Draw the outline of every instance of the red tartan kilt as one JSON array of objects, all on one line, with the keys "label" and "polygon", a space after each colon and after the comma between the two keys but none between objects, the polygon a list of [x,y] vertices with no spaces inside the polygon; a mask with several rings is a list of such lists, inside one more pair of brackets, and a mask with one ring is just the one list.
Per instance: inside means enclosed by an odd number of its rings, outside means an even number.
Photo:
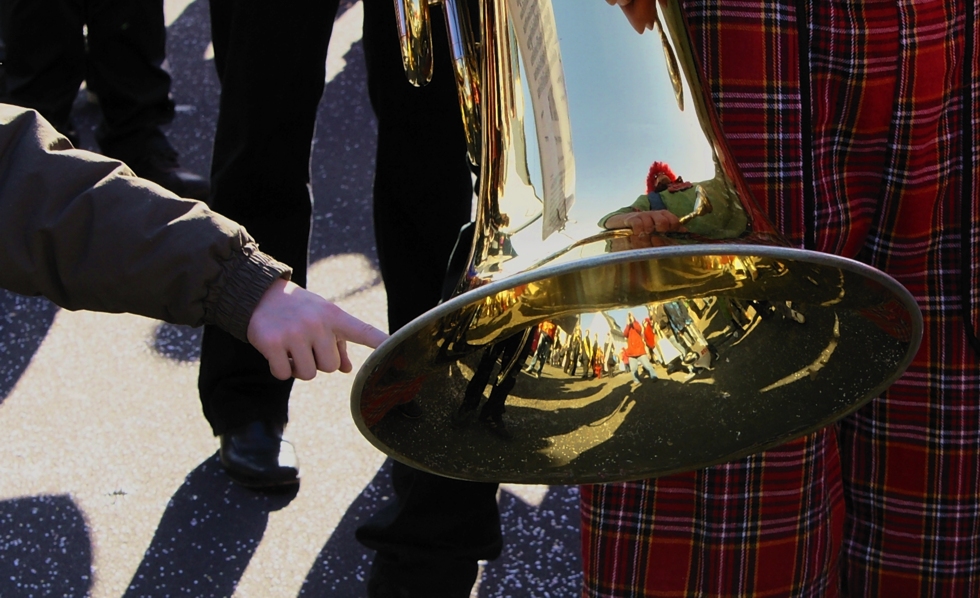
[{"label": "red tartan kilt", "polygon": [[581,490],[585,596],[791,596],[836,597],[838,553],[844,512],[840,481],[840,466],[832,427],[814,435],[750,458],[699,471],[622,484],[583,486]]},{"label": "red tartan kilt", "polygon": [[[906,374],[884,395],[832,429],[738,462],[656,480],[582,488],[583,557],[586,596],[904,596],[980,597],[980,361],[974,347],[980,287],[980,100],[975,82],[971,115],[966,112],[963,62],[968,34],[972,39],[971,65],[980,80],[976,26],[966,34],[966,7],[980,11],[975,2],[869,0],[853,2],[682,0],[727,140],[757,200],[793,244],[860,259],[887,272],[907,286],[923,308],[926,329],[922,347]],[[810,69],[810,97],[804,100],[799,82],[802,69]],[[807,6],[806,27],[798,27],[796,10]],[[963,140],[967,117],[973,122],[974,139]],[[807,187],[804,165],[811,166],[812,188]],[[801,29],[807,51],[801,60]]]}]

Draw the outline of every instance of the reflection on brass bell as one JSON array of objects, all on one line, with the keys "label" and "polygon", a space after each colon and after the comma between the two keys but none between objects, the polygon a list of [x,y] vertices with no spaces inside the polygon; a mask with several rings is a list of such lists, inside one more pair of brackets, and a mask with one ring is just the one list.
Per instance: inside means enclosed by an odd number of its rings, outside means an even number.
[{"label": "reflection on brass bell", "polygon": [[[463,114],[480,167],[476,232],[450,298],[392,335],[366,362],[355,379],[351,411],[360,430],[379,450],[420,469],[459,479],[544,484],[622,481],[696,469],[760,451],[826,426],[877,396],[904,371],[921,342],[922,316],[910,293],[886,274],[853,260],[790,247],[753,199],[727,146],[698,72],[684,18],[675,0],[660,0],[656,35],[636,35],[619,12],[601,3],[551,3],[546,0],[482,1],[478,43],[457,32]],[[638,218],[654,225],[649,233],[612,225]],[[650,163],[661,163],[684,176],[652,177]],[[412,402],[419,417],[405,418],[398,406]],[[451,15],[457,14],[455,0],[444,1]]]}]

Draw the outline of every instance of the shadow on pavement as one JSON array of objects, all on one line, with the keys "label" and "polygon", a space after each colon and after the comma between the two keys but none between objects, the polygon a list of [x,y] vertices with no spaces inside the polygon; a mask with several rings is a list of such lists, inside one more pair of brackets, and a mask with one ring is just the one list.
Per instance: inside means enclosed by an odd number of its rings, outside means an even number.
[{"label": "shadow on pavement", "polygon": [[539,505],[529,504],[503,489],[499,500],[504,543],[502,556],[486,565],[483,573],[478,594],[479,598],[505,598],[521,596],[533,596],[537,598],[551,598],[576,596],[581,594],[582,572],[580,550],[579,492],[577,486],[551,486]]},{"label": "shadow on pavement", "polygon": [[278,495],[257,493],[238,486],[224,472],[216,455],[205,461],[188,475],[184,483],[172,498],[160,521],[150,545],[126,592],[126,597],[175,595],[212,596],[231,596],[263,536],[268,522],[269,513],[286,507],[296,495],[295,491]]},{"label": "shadow on pavement", "polygon": [[374,553],[354,540],[354,531],[391,498],[393,492],[390,482],[390,462],[386,461],[371,481],[353,502],[318,555],[299,592],[299,596],[343,598],[363,598],[365,591],[367,577]]},{"label": "shadow on pavement", "polygon": [[92,586],[92,548],[83,513],[68,495],[41,495],[0,501],[0,580],[4,580],[1,594],[23,596],[87,596]]},{"label": "shadow on pavement", "polygon": [[27,368],[51,326],[58,307],[46,299],[38,297],[27,297],[0,289],[0,404],[7,397]]},{"label": "shadow on pavement", "polygon": [[156,328],[151,345],[156,353],[171,360],[183,363],[196,362],[200,360],[201,352],[201,345],[204,329],[166,323],[162,323]]},{"label": "shadow on pavement", "polygon": [[[581,590],[582,572],[580,553],[579,492],[577,486],[552,486],[539,505],[533,505],[502,489],[499,502],[504,543],[502,555],[485,566],[478,594],[479,598],[495,598],[533,596],[545,598],[577,595]],[[390,483],[390,460],[386,462],[351,506],[318,556],[302,587],[299,596],[330,596],[334,598],[362,598],[374,553],[354,540],[355,530],[390,499],[393,493]]]}]

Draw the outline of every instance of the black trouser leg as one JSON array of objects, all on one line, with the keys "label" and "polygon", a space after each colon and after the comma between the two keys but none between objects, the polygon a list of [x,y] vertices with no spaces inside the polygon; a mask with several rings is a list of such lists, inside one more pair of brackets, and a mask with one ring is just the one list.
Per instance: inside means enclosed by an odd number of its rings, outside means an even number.
[{"label": "black trouser leg", "polygon": [[[318,103],[324,87],[326,51],[338,4],[337,0],[297,0],[284,5],[256,0],[210,0],[216,70],[222,87],[211,174],[212,208],[244,225],[265,251],[294,268],[293,281],[305,287],[312,208],[309,164]],[[266,360],[254,348],[213,327],[205,327],[198,384],[204,412],[216,435],[256,420],[286,422],[292,380],[279,381],[270,374]]]},{"label": "black trouser leg", "polygon": [[[402,68],[394,20],[393,3],[389,0],[366,0],[364,6],[364,43],[371,99],[378,121],[379,132],[374,193],[374,217],[380,266],[388,297],[390,331],[394,331],[439,302],[442,290],[444,271],[461,226],[470,220],[472,187],[454,79],[448,59],[444,24],[436,17],[432,26],[437,63],[431,84],[417,89],[407,83]],[[496,498],[496,485],[458,481],[421,472],[395,462],[391,473],[396,499],[357,531],[358,540],[377,551],[369,585],[370,596],[401,595],[440,598],[468,597],[477,573],[477,560],[498,557],[502,544]]]},{"label": "black trouser leg", "polygon": [[506,367],[514,359],[514,365],[510,370],[506,371],[504,377],[495,384],[491,391],[487,401],[481,411],[481,417],[488,418],[501,417],[505,411],[505,401],[516,384],[517,376],[521,370],[520,365],[530,353],[531,343],[529,339],[525,343],[522,335],[515,335],[503,343],[505,346],[501,354],[502,369]]},{"label": "black trouser leg", "polygon": [[174,108],[170,95],[171,77],[163,68],[166,51],[166,33],[162,0],[87,0],[88,54],[86,78],[90,89],[98,96],[104,121],[98,133],[98,142],[103,153],[133,163],[146,152],[150,141],[167,143],[159,128],[173,120]]},{"label": "black trouser leg", "polygon": [[496,484],[480,484],[455,480],[422,472],[393,461],[391,476],[396,498],[389,506],[375,514],[368,522],[357,530],[357,539],[377,552],[372,567],[368,588],[371,598],[394,596],[410,598],[467,598],[476,578],[479,560],[496,558],[501,551],[502,543],[496,495]]},{"label": "black trouser leg", "polygon": [[64,133],[69,131],[71,108],[85,75],[84,5],[66,0],[0,0],[0,31],[6,47],[4,102],[35,109],[54,126]]},{"label": "black trouser leg", "polygon": [[482,399],[485,388],[490,383],[490,379],[503,348],[500,344],[495,344],[487,347],[472,377],[465,390],[463,400],[463,405],[469,407],[475,408]]},{"label": "black trouser leg", "polygon": [[394,9],[390,0],[367,0],[364,7],[364,42],[370,99],[378,121],[378,142],[374,188],[374,223],[380,267],[387,292],[390,332],[398,329],[439,302],[449,258],[461,227],[470,220],[473,188],[453,75],[446,51],[445,29],[440,18],[432,26],[437,61],[432,83],[417,89],[409,84],[403,71],[394,21]]}]

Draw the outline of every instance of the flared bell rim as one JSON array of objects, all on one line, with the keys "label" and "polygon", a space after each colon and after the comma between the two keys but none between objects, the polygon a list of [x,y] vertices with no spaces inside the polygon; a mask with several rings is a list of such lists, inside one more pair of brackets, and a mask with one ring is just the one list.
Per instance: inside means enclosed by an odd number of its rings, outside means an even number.
[{"label": "flared bell rim", "polygon": [[[439,475],[467,480],[524,483],[601,483],[653,477],[697,469],[750,455],[817,431],[857,410],[882,393],[902,375],[911,363],[920,346],[923,328],[921,311],[911,292],[885,272],[853,259],[815,251],[781,246],[721,243],[647,248],[581,258],[573,261],[544,266],[509,276],[455,296],[423,314],[392,334],[366,360],[355,376],[351,393],[351,412],[356,425],[364,437],[380,451],[415,468]],[[379,439],[365,421],[362,410],[363,396],[373,374],[405,343],[433,324],[467,307],[503,292],[553,279],[579,271],[654,260],[669,259],[728,257],[802,262],[821,267],[839,269],[878,285],[909,314],[909,340],[904,355],[895,362],[892,372],[846,408],[834,413],[833,417],[795,430],[784,437],[776,436],[756,446],[733,452],[720,459],[691,463],[677,469],[620,475],[597,472],[593,475],[578,472],[570,476],[521,475],[515,472],[488,477],[482,474],[472,475],[443,470],[419,459],[401,453]]]}]

